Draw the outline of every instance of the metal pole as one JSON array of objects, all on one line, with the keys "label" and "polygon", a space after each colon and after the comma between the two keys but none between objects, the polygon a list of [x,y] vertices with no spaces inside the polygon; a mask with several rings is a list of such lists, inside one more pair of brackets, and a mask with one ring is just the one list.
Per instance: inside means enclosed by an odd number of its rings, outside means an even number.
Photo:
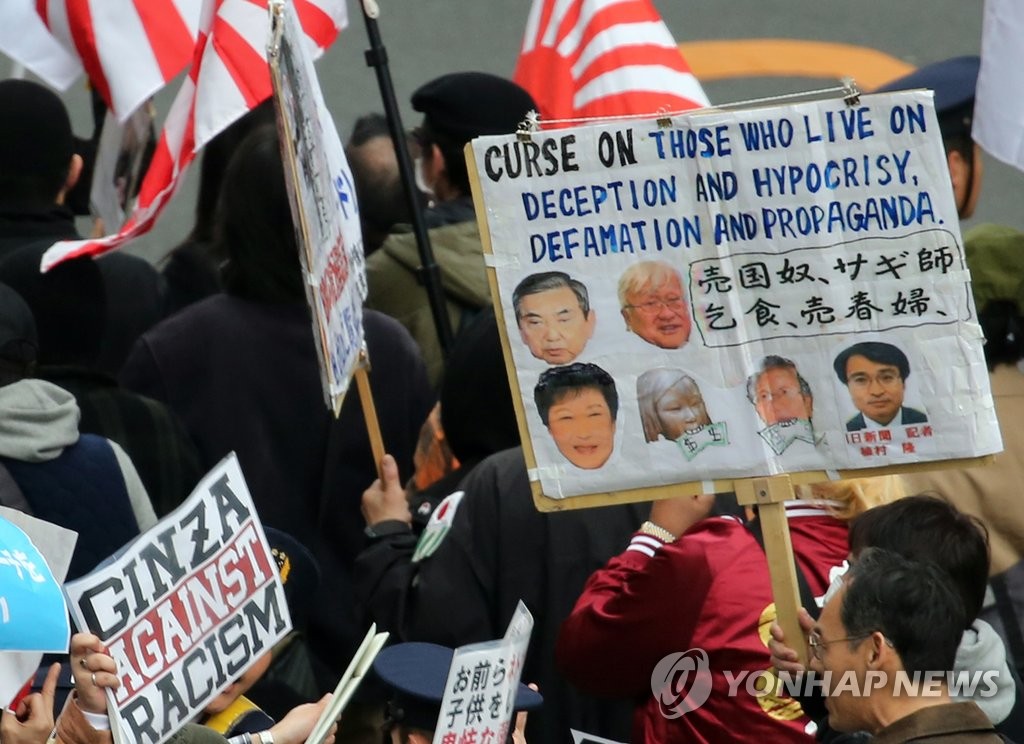
[{"label": "metal pole", "polygon": [[382,43],[376,19],[379,12],[375,0],[364,0],[361,4],[370,46],[365,55],[367,64],[375,70],[389,128],[396,154],[404,192],[411,209],[412,225],[418,248],[421,264],[418,274],[418,280],[426,289],[435,326],[442,351],[446,356],[452,346],[453,335],[445,301],[440,269],[435,261],[421,207],[418,199],[412,165],[390,74],[386,49]]}]

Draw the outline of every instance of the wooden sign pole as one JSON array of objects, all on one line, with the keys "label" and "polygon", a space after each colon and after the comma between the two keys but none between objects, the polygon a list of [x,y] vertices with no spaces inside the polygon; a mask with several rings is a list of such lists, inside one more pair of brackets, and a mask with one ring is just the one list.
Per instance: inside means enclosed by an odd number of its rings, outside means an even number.
[{"label": "wooden sign pole", "polygon": [[375,467],[378,473],[378,477],[382,478],[381,467],[381,461],[386,453],[368,377],[369,363],[365,350],[360,352],[360,362],[355,371],[354,375],[369,436],[374,459]]},{"label": "wooden sign pole", "polygon": [[802,665],[806,668],[808,662],[806,638],[799,624],[798,611],[800,604],[800,595],[796,572],[795,559],[783,502],[796,498],[789,475],[779,475],[770,477],[735,480],[735,489],[738,502],[745,506],[757,506],[769,569],[778,622],[784,633],[787,645],[795,650]]}]

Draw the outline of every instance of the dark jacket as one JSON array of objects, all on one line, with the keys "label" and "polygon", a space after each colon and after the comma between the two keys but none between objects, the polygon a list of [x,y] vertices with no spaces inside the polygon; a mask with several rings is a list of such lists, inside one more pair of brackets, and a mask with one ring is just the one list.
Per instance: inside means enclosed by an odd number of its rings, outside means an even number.
[{"label": "dark jacket", "polygon": [[918,711],[896,721],[878,732],[872,740],[873,744],[902,744],[912,742],[916,744],[934,743],[941,744],[999,744],[1005,740],[996,733],[992,724],[978,706],[970,701],[933,706]]},{"label": "dark jacket", "polygon": [[417,540],[409,533],[380,538],[358,556],[355,572],[358,595],[374,621],[403,640],[429,641],[454,646],[502,637],[520,598],[534,615],[535,624],[522,680],[537,683],[545,699],[542,709],[530,714],[527,740],[534,744],[570,741],[570,728],[620,741],[628,741],[632,706],[629,701],[597,701],[574,690],[554,668],[554,647],[560,624],[569,614],[589,575],[628,544],[629,537],[645,518],[650,506],[634,504],[542,514],[535,509],[521,447],[498,453],[481,462],[459,487],[466,492],[447,536],[431,557],[415,565],[410,561]]},{"label": "dark jacket", "polygon": [[[101,348],[96,368],[113,376],[117,373],[138,336],[161,319],[163,312],[163,281],[154,268],[143,259],[121,252],[112,252],[97,260],[102,274],[106,293],[106,318]],[[80,238],[75,228],[73,213],[63,207],[54,206],[46,209],[33,210],[25,208],[12,209],[0,207],[0,259],[8,252],[26,245],[46,247],[59,240],[76,240]]]},{"label": "dark jacket", "polygon": [[[199,450],[204,469],[208,469],[234,450],[263,523],[288,533],[307,546],[318,560],[324,581],[307,631],[312,652],[330,668],[331,690],[366,631],[357,625],[351,573],[353,562],[364,542],[361,496],[377,474],[358,395],[353,384],[336,421],[327,410],[322,390],[310,315],[306,303],[274,304],[250,302],[228,295],[217,295],[190,306],[142,336],[124,368],[120,380],[125,387],[166,403],[181,419]],[[370,379],[384,442],[406,478],[410,473],[416,435],[433,402],[418,351],[406,332],[394,321],[374,312],[365,312],[364,325],[372,369]]]},{"label": "dark jacket", "polygon": [[[926,414],[913,408],[905,407],[901,407],[902,417],[902,425],[920,424],[928,421]],[[859,431],[867,428],[863,412],[858,414],[847,421],[846,426],[847,431]]]},{"label": "dark jacket", "polygon": [[60,386],[74,395],[81,412],[80,432],[99,435],[119,444],[132,460],[149,496],[157,515],[162,517],[182,503],[189,495],[205,473],[196,448],[178,417],[159,401],[119,388],[115,380],[103,374],[76,367],[64,366],[39,367],[38,376]]}]

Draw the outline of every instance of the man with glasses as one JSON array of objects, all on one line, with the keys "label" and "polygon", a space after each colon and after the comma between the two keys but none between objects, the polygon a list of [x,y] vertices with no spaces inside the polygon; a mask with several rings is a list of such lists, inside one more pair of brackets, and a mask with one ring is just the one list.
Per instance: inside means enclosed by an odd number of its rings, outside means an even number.
[{"label": "man with glasses", "polygon": [[627,331],[631,331],[645,341],[663,349],[680,349],[688,340],[691,328],[691,320],[679,272],[669,264],[659,261],[644,261],[631,266],[620,277],[618,285],[618,296]]},{"label": "man with glasses", "polygon": [[861,412],[846,422],[847,432],[924,423],[928,420],[926,414],[913,408],[903,406],[906,379],[910,373],[909,362],[904,352],[892,344],[881,342],[861,342],[850,347],[839,354],[834,361],[834,369],[840,381],[848,387],[854,405]]},{"label": "man with glasses", "polygon": [[834,596],[827,602],[810,634],[810,668],[823,675],[830,694],[826,698],[831,728],[845,732],[868,731],[876,744],[893,744],[911,741],[1002,742],[989,719],[974,702],[953,702],[950,696],[947,673],[952,670],[966,619],[964,604],[948,573],[932,563],[911,561],[885,549],[865,548]]}]

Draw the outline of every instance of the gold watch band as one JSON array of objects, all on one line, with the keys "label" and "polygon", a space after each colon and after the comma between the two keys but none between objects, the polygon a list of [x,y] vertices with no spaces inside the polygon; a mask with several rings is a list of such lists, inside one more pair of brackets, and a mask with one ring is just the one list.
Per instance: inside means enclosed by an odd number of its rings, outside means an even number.
[{"label": "gold watch band", "polygon": [[677,538],[672,532],[648,520],[643,523],[639,530],[641,533],[646,534],[668,543],[674,542]]}]

